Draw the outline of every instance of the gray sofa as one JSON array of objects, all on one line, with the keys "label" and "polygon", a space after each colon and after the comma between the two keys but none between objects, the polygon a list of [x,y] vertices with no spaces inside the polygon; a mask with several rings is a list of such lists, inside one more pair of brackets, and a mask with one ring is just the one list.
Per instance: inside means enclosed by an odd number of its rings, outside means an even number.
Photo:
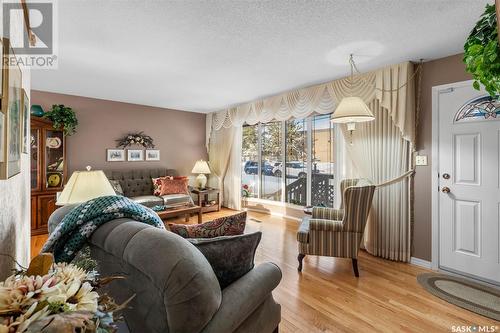
[{"label": "gray sofa", "polygon": [[[160,229],[129,219],[122,218],[108,222],[95,231],[90,240],[91,256],[98,261],[100,273],[104,276],[119,275],[127,279],[113,281],[108,287],[108,291],[118,302],[122,302],[135,294],[129,309],[124,310],[124,317],[130,332],[221,333],[237,332],[260,333],[277,332],[281,316],[281,306],[274,301],[272,293],[281,280],[281,270],[273,263],[264,263],[255,267],[249,272],[222,290],[209,263],[198,249],[185,239],[171,232]],[[53,230],[63,217],[72,207],[65,206],[55,211],[49,219],[49,230]]]},{"label": "gray sofa", "polygon": [[104,171],[109,180],[115,180],[119,182],[125,196],[140,204],[150,207],[158,205],[166,205],[183,203],[187,202],[192,203],[194,202],[189,194],[172,194],[161,196],[154,196],[152,178],[155,178],[167,176],[178,176],[177,170],[161,168],[157,168],[155,169],[119,170],[106,170]]}]

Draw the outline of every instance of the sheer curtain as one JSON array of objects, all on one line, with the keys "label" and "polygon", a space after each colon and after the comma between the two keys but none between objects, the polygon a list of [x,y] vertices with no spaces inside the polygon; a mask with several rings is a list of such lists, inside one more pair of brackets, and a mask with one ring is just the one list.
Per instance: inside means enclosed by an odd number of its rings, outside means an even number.
[{"label": "sheer curtain", "polygon": [[241,207],[241,154],[242,132],[242,127],[230,126],[232,127],[222,129],[218,131],[212,131],[210,136],[209,151],[209,162],[212,173],[209,178],[208,183],[210,187],[214,187],[220,189],[221,201],[223,206],[239,210]]}]

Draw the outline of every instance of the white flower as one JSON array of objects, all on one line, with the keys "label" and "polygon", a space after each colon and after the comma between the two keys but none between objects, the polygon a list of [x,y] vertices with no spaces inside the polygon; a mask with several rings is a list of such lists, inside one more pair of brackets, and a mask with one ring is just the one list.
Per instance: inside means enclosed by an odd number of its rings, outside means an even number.
[{"label": "white flower", "polygon": [[3,313],[18,312],[30,306],[41,298],[44,291],[52,288],[56,283],[55,279],[48,275],[42,276],[12,276],[6,279],[4,282],[0,283],[0,315]]},{"label": "white flower", "polygon": [[72,264],[60,263],[54,264],[54,270],[55,272],[54,276],[57,280],[65,283],[69,283],[70,281],[77,280],[82,281],[88,279],[88,274],[82,269]]},{"label": "white flower", "polygon": [[16,319],[16,322],[15,322],[10,326],[19,325],[16,332],[23,332],[35,321],[43,318],[49,315],[50,315],[50,311],[48,310],[48,306],[46,306],[42,309],[36,312],[34,312],[38,304],[34,303],[27,312]]},{"label": "white flower", "polygon": [[66,304],[74,311],[88,311],[93,313],[97,312],[97,302],[99,298],[99,294],[92,290],[92,286],[87,282],[85,282],[74,296],[70,298]]}]

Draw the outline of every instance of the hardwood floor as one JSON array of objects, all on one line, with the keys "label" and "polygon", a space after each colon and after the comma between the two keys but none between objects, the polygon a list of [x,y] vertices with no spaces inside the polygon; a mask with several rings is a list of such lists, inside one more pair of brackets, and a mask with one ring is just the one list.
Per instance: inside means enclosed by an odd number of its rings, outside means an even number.
[{"label": "hardwood floor", "polygon": [[[283,273],[282,281],[274,293],[275,299],[282,307],[282,321],[280,325],[280,332],[423,332],[452,332],[452,326],[483,325],[497,327],[495,331],[499,331],[500,323],[457,307],[427,293],[416,281],[416,275],[428,271],[416,266],[384,260],[362,252],[358,261],[360,278],[354,277],[350,260],[321,257],[305,256],[302,273],[298,272],[296,233],[299,222],[250,211],[246,232],[262,231],[262,239],[256,254],[256,264],[267,261],[275,262],[281,269]],[[45,240],[46,235],[32,237],[32,254],[37,253]],[[202,216],[204,221],[233,213],[233,211],[225,209],[220,212],[207,213]],[[196,216],[192,216],[190,223],[196,223]],[[171,221],[182,223],[183,218]]]}]

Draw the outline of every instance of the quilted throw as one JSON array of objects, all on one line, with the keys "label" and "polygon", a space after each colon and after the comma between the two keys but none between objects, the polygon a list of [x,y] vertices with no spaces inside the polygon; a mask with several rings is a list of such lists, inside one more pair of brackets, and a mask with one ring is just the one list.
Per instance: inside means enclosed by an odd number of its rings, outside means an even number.
[{"label": "quilted throw", "polygon": [[77,206],[66,215],[55,229],[43,247],[42,252],[52,252],[56,262],[70,262],[83,247],[96,229],[105,223],[118,218],[129,218],[160,228],[165,229],[164,225],[162,221],[154,211],[146,207],[136,203],[125,197],[121,196],[105,196],[90,200]]}]

